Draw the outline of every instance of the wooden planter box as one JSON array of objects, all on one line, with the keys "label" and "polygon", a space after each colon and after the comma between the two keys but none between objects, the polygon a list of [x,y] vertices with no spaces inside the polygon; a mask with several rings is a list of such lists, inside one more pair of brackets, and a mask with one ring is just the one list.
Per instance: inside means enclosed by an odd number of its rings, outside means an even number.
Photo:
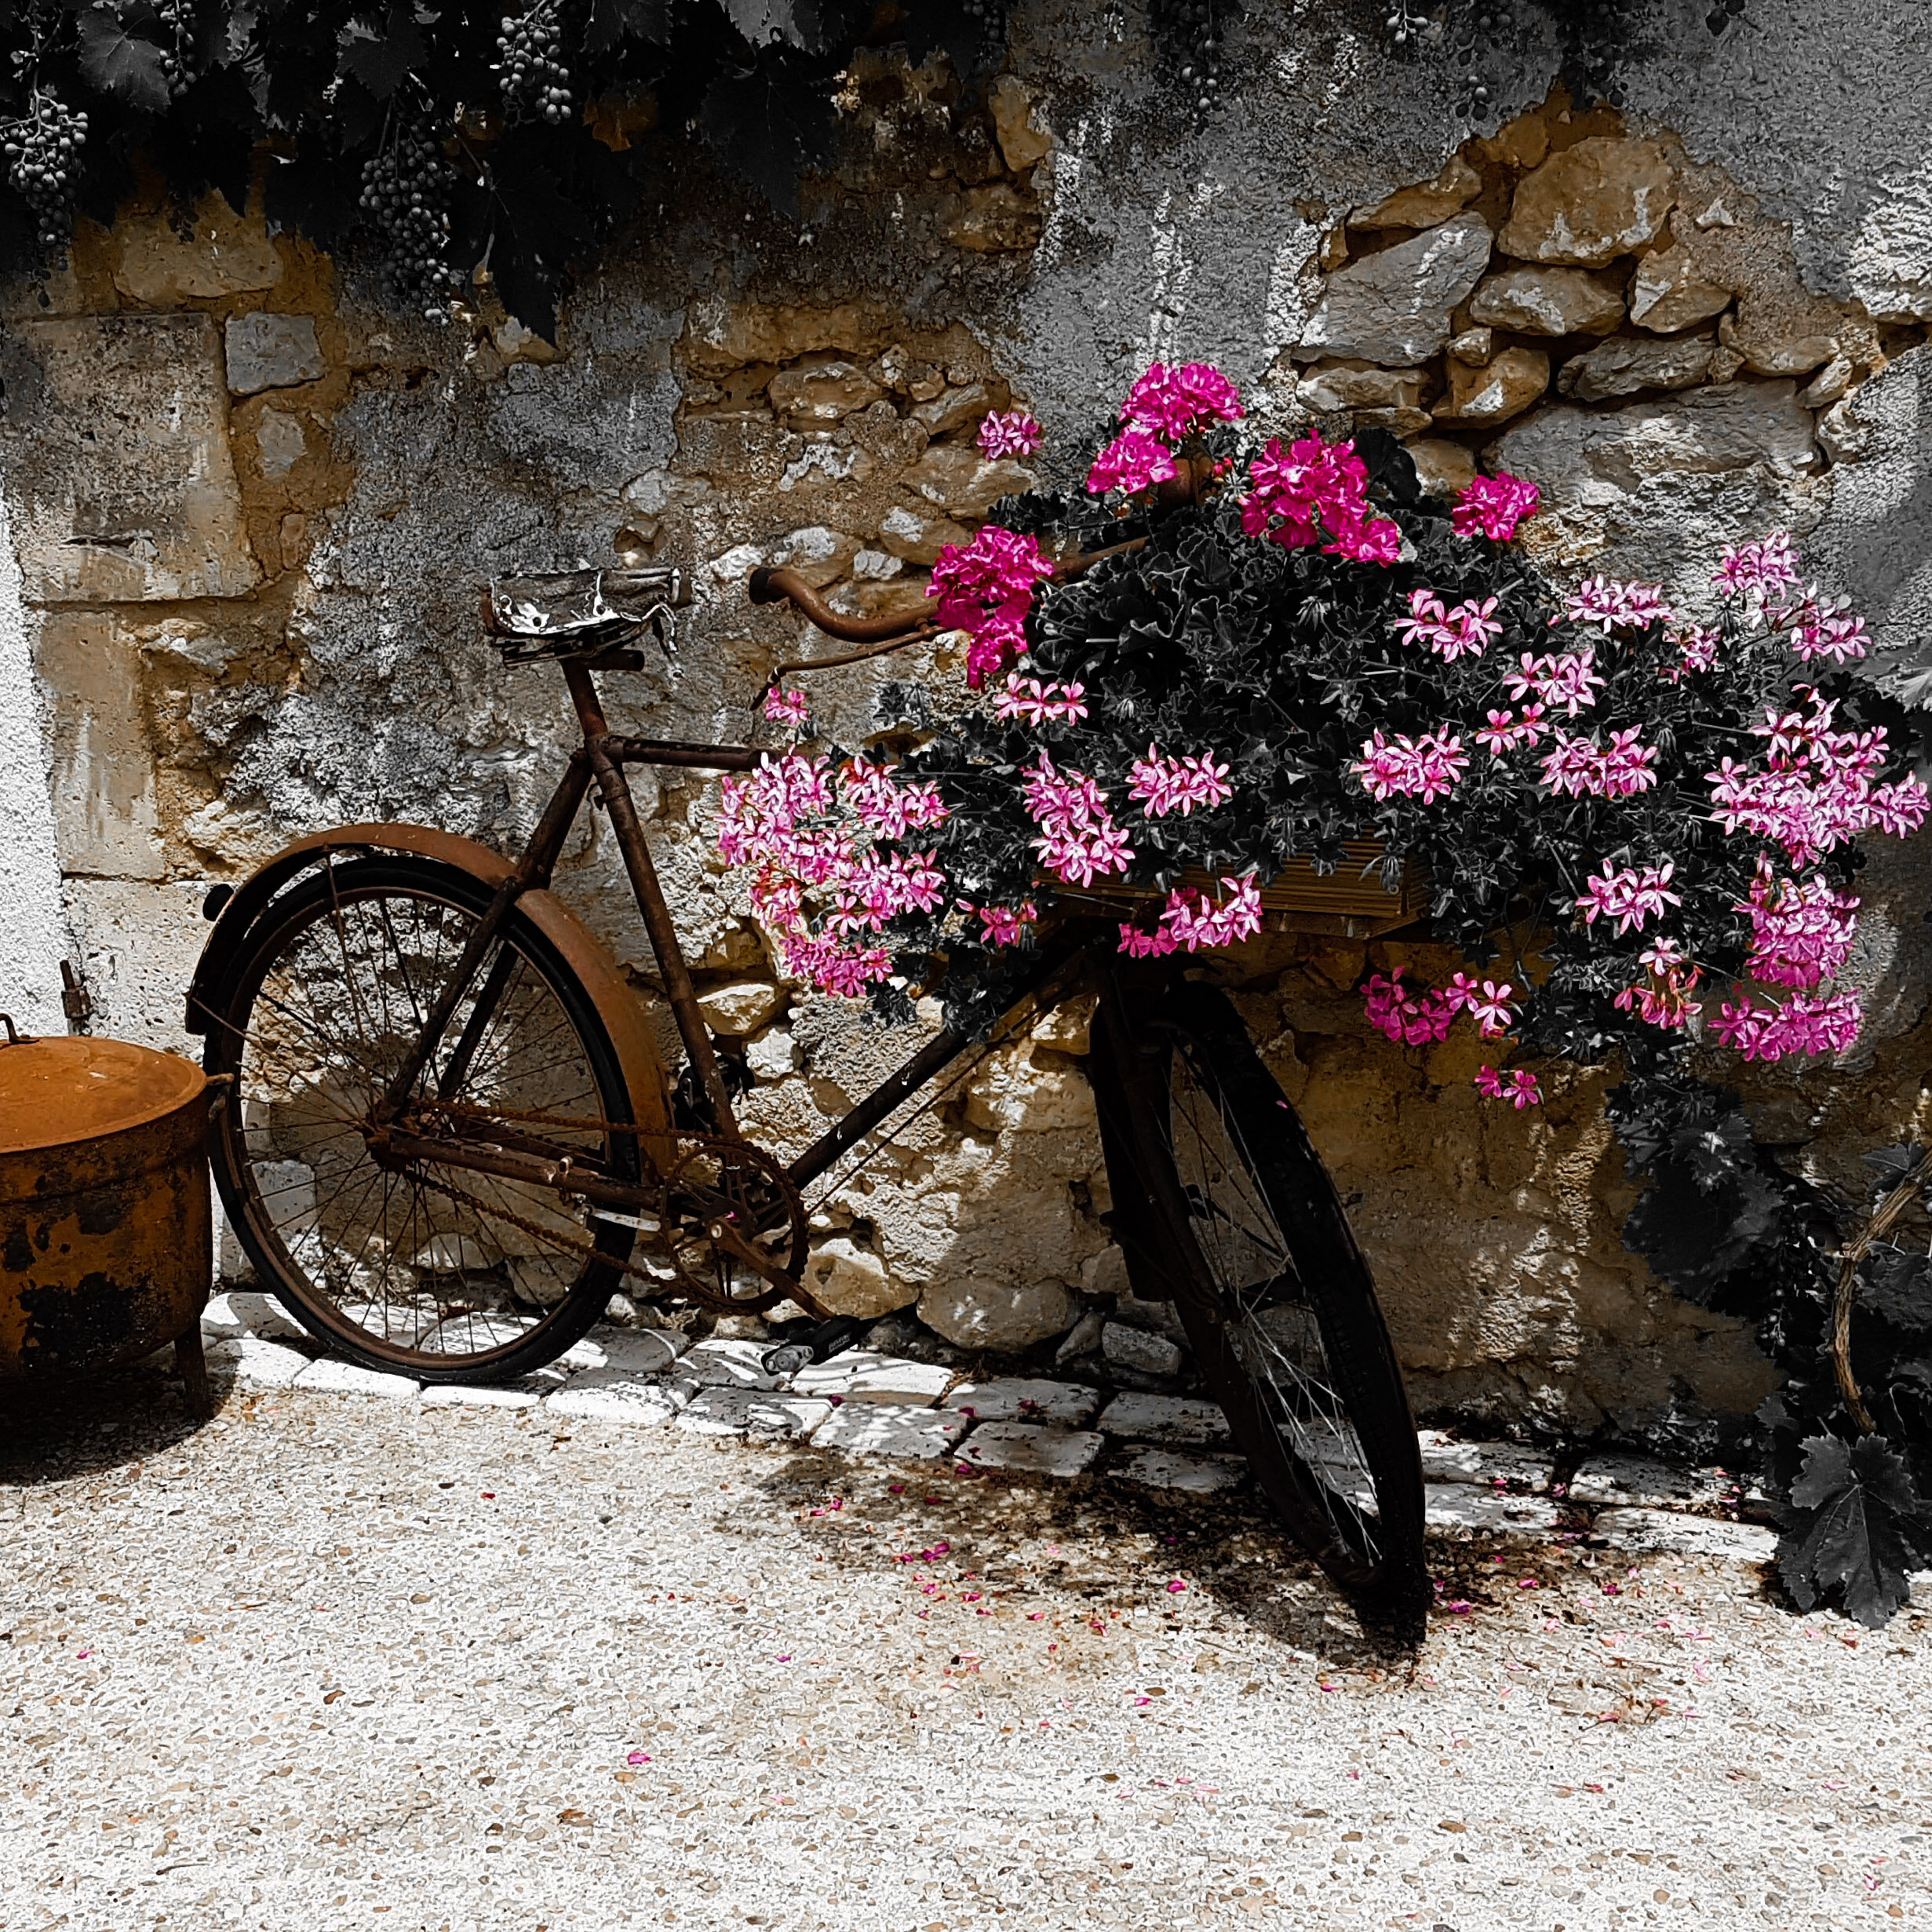
[{"label": "wooden planter box", "polygon": [[[1405,867],[1396,892],[1384,891],[1379,866],[1385,849],[1377,840],[1344,841],[1341,862],[1334,873],[1318,876],[1310,858],[1298,856],[1260,891],[1266,930],[1365,939],[1391,931],[1423,916],[1427,906],[1427,875]],[[1070,887],[1055,882],[1055,894],[1063,902],[1132,915],[1161,896],[1150,888]],[[1190,873],[1187,882],[1207,891],[1212,883],[1206,873]]]}]

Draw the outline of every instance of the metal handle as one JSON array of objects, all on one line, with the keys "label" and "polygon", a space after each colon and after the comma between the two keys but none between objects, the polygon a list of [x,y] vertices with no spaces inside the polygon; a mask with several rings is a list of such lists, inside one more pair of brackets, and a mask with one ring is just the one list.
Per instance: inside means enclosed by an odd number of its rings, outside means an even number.
[{"label": "metal handle", "polygon": [[0,1013],[0,1024],[4,1026],[6,1036],[5,1044],[10,1046],[32,1043],[35,1036],[22,1036],[17,1030],[13,1018],[9,1014]]}]

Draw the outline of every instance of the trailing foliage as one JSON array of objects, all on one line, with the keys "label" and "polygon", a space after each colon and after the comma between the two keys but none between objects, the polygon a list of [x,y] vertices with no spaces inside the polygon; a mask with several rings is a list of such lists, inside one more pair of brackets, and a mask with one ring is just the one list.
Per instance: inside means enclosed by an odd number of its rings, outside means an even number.
[{"label": "trailing foliage", "polygon": [[657,144],[697,137],[782,210],[796,214],[800,171],[830,159],[836,78],[861,44],[902,45],[915,64],[941,49],[970,82],[1004,53],[1003,9],[983,4],[971,14],[948,0],[505,0],[489,8],[320,0],[27,0],[0,7],[6,60],[0,71],[0,268],[32,267],[66,246],[75,210],[107,223],[136,185],[136,160],[144,157],[185,203],[211,187],[245,208],[263,144],[273,156],[264,180],[268,218],[330,248],[353,236],[373,250],[393,300],[437,316],[484,273],[510,312],[549,337],[567,262],[641,213]]}]

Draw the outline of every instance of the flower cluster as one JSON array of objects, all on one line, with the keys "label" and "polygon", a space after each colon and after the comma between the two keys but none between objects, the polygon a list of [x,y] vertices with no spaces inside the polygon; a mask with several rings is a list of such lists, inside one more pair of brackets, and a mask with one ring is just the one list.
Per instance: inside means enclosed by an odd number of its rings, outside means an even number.
[{"label": "flower cluster", "polygon": [[1453,790],[1470,762],[1460,739],[1441,731],[1415,739],[1398,733],[1391,742],[1379,728],[1362,746],[1362,757],[1349,767],[1374,797],[1381,801],[1393,795],[1418,796],[1425,804]]},{"label": "flower cluster", "polygon": [[1249,465],[1252,488],[1240,504],[1244,531],[1290,549],[1313,546],[1328,536],[1327,551],[1354,561],[1391,566],[1401,556],[1402,532],[1394,522],[1373,518],[1367,501],[1367,471],[1351,440],[1330,445],[1313,433],[1284,450],[1279,438],[1270,440],[1263,455]]},{"label": "flower cluster", "polygon": [[1817,998],[1796,994],[1780,1005],[1760,1006],[1747,999],[1722,1004],[1719,1017],[1711,1023],[1711,1032],[1725,1045],[1739,1052],[1746,1059],[1773,1061],[1787,1056],[1843,1053],[1855,1043],[1863,1019],[1861,996],[1855,990]]},{"label": "flower cluster", "polygon": [[1451,525],[1455,534],[1464,537],[1481,535],[1496,542],[1508,541],[1520,523],[1535,512],[1540,497],[1536,485],[1501,472],[1493,476],[1478,475],[1459,494],[1452,510]]},{"label": "flower cluster", "polygon": [[1036,538],[986,524],[967,544],[942,548],[933,568],[928,594],[939,600],[938,618],[941,625],[965,630],[971,638],[967,664],[968,683],[973,688],[1026,651],[1024,626],[1038,581],[1052,575]]},{"label": "flower cluster", "polygon": [[1402,984],[1406,968],[1398,965],[1390,975],[1375,974],[1362,988],[1365,1015],[1369,1023],[1398,1044],[1413,1046],[1437,1044],[1445,1037],[1461,1008],[1461,1002],[1445,992],[1428,990],[1415,992]]},{"label": "flower cluster", "polygon": [[1570,622],[1582,626],[1600,628],[1606,637],[1618,629],[1643,629],[1653,624],[1677,622],[1679,614],[1665,601],[1660,587],[1616,581],[1600,575],[1587,580],[1565,599],[1562,616]]},{"label": "flower cluster", "polygon": [[1473,1083],[1487,1098],[1510,1099],[1518,1110],[1540,1103],[1541,1099],[1537,1077],[1533,1073],[1512,1070],[1505,1080],[1494,1067],[1486,1065],[1478,1070]]},{"label": "flower cluster", "polygon": [[1220,884],[1226,897],[1216,902],[1191,887],[1171,891],[1156,928],[1150,931],[1129,922],[1120,926],[1120,950],[1133,957],[1159,957],[1183,948],[1189,951],[1233,944],[1252,936],[1262,926],[1262,909],[1259,888],[1252,880],[1222,879]]},{"label": "flower cluster", "polygon": [[1146,757],[1136,761],[1131,768],[1130,800],[1143,803],[1148,817],[1161,817],[1176,811],[1186,817],[1197,806],[1211,809],[1233,796],[1233,789],[1226,782],[1229,769],[1227,764],[1216,764],[1212,753],[1176,759],[1163,757],[1154,745],[1150,744]]},{"label": "flower cluster", "polygon": [[1041,425],[1024,410],[1014,410],[1002,413],[989,413],[982,421],[977,434],[978,446],[988,461],[1030,455],[1040,445],[1044,436]]},{"label": "flower cluster", "polygon": [[1544,706],[1563,706],[1566,715],[1573,718],[1580,709],[1593,706],[1606,680],[1596,672],[1594,647],[1577,653],[1539,655],[1522,653],[1518,669],[1504,673],[1509,697],[1519,702],[1532,694]]},{"label": "flower cluster", "polygon": [[1037,727],[1043,724],[1063,720],[1072,724],[1083,720],[1088,716],[1084,688],[1079,682],[1043,683],[1039,680],[1021,680],[1017,673],[1008,674],[1004,687],[994,699],[994,716],[1001,721],[1018,720]]},{"label": "flower cluster", "polygon": [[1481,657],[1489,643],[1502,633],[1503,624],[1493,616],[1499,600],[1493,595],[1482,601],[1467,600],[1446,609],[1439,596],[1426,588],[1418,587],[1409,592],[1410,617],[1401,625],[1401,639],[1405,645],[1423,644],[1449,663],[1465,654]]},{"label": "flower cluster", "polygon": [[1612,732],[1608,748],[1598,745],[1595,733],[1587,738],[1555,728],[1555,748],[1541,760],[1544,786],[1552,793],[1575,796],[1627,797],[1650,789],[1656,782],[1657,749],[1639,744],[1639,727]]},{"label": "flower cluster", "polygon": [[1189,439],[1216,424],[1237,421],[1243,414],[1238,388],[1219,370],[1205,363],[1174,366],[1154,362],[1132,387],[1122,411],[1123,432],[1099,453],[1089,472],[1086,489],[1095,495],[1117,491],[1134,494],[1179,475],[1175,452]]},{"label": "flower cluster", "polygon": [[1751,920],[1753,946],[1745,970],[1762,983],[1806,990],[1838,975],[1849,955],[1855,938],[1860,897],[1835,891],[1826,880],[1815,877],[1803,881],[1774,879],[1769,860],[1761,861],[1748,899],[1736,908]]},{"label": "flower cluster", "polygon": [[1659,938],[1639,957],[1648,972],[1645,980],[1624,988],[1615,997],[1614,1005],[1625,1012],[1635,1011],[1645,1023],[1667,1030],[1684,1027],[1702,1009],[1692,996],[1702,976],[1701,968],[1687,964],[1682,947],[1674,940]]},{"label": "flower cluster", "polygon": [[1682,906],[1682,895],[1669,889],[1675,862],[1667,861],[1661,867],[1622,868],[1613,872],[1606,861],[1601,874],[1591,877],[1577,902],[1587,926],[1593,924],[1599,916],[1617,920],[1616,931],[1619,936],[1631,930],[1642,931],[1648,917],[1664,916],[1665,906]]},{"label": "flower cluster", "polygon": [[1041,833],[1032,843],[1043,864],[1064,882],[1088,887],[1097,873],[1125,872],[1135,854],[1125,832],[1114,822],[1106,793],[1091,777],[1077,771],[1059,772],[1044,749],[1023,789],[1025,807]]}]

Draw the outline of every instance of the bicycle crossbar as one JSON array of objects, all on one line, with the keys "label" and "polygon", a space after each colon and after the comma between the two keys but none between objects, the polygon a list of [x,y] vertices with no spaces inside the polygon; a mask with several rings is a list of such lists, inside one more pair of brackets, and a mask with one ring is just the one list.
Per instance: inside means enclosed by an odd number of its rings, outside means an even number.
[{"label": "bicycle crossbar", "polygon": [[771,752],[756,747],[713,745],[613,735],[605,738],[604,748],[614,762],[734,771],[754,771]]}]

